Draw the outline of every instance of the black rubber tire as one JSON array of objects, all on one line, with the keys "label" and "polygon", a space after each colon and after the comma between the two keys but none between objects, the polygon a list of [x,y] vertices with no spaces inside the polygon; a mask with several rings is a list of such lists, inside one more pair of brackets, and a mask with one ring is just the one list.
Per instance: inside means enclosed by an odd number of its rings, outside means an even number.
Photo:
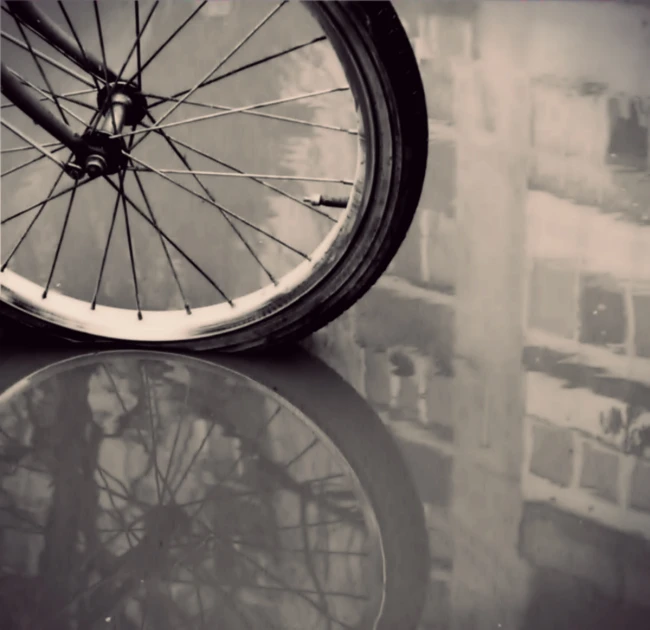
[{"label": "black rubber tire", "polygon": [[[269,357],[262,360],[238,356],[211,356],[200,354],[194,357],[232,370],[270,389],[278,396],[299,410],[326,434],[354,471],[374,511],[382,538],[386,565],[386,593],[382,615],[376,630],[415,630],[420,620],[425,600],[429,567],[429,547],[422,504],[411,474],[395,441],[378,416],[363,398],[333,370],[301,349],[293,349],[281,356]],[[7,353],[0,358],[0,394],[19,381],[37,371],[70,359],[94,356],[93,352],[56,350],[42,351]]]},{"label": "black rubber tire", "polygon": [[[347,310],[367,292],[391,262],[403,241],[412,222],[421,195],[428,154],[428,122],[424,90],[416,59],[407,35],[393,6],[387,1],[347,1],[343,2],[318,2],[322,10],[351,30],[346,36],[359,44],[367,54],[363,58],[366,80],[372,82],[374,102],[381,98],[385,104],[391,130],[391,138],[379,139],[375,153],[384,201],[372,204],[346,253],[327,277],[308,293],[289,305],[247,325],[212,336],[172,342],[128,343],[133,346],[156,349],[186,349],[193,350],[216,349],[227,352],[236,352],[256,348],[274,346],[302,338],[324,326]],[[112,340],[66,329],[59,325],[41,320],[26,308],[20,311],[0,301],[0,313],[69,340],[113,346]]]}]

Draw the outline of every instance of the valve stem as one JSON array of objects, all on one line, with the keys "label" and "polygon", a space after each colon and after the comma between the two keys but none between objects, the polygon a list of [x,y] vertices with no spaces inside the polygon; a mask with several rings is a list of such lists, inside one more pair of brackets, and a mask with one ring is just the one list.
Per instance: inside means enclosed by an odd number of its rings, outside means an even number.
[{"label": "valve stem", "polygon": [[348,206],[349,201],[349,197],[333,196],[318,194],[316,194],[311,196],[303,198],[303,201],[315,206],[323,206],[345,208]]}]

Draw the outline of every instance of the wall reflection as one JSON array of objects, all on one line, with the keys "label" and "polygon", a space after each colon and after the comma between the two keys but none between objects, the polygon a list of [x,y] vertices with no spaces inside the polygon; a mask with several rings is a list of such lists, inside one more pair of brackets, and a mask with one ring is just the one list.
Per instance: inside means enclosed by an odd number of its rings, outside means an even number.
[{"label": "wall reflection", "polygon": [[650,589],[650,395],[650,330],[646,320],[650,303],[649,206],[650,10],[645,2],[490,3],[396,2],[417,54],[428,99],[430,131],[428,174],[417,217],[402,250],[378,285],[347,315],[311,340],[310,345],[364,394],[404,443],[427,509],[432,550],[430,602],[422,628],[646,627]]}]

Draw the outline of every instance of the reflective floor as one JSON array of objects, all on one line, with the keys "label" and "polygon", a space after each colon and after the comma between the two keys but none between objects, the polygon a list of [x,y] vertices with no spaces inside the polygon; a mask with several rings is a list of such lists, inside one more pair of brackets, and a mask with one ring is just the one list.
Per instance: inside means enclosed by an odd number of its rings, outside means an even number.
[{"label": "reflective floor", "polygon": [[232,359],[139,351],[11,351],[7,344],[0,365],[0,621],[3,629],[42,628],[388,628],[417,622],[427,570],[427,541],[421,504],[398,449],[372,409],[335,373],[305,352],[295,351],[283,358]]},{"label": "reflective floor", "polygon": [[[423,629],[647,628],[650,615],[650,245],[649,209],[650,11],[643,2],[485,3],[477,19],[467,3],[401,1],[397,5],[417,53],[427,94],[430,122],[430,169],[416,220],[403,248],[379,284],[345,316],[309,340],[293,367],[286,351],[235,366],[222,359],[99,354],[61,364],[62,355],[40,350],[48,341],[7,327],[0,334],[1,521],[0,576],[19,575],[1,590],[5,607],[28,628],[46,628],[43,618],[81,628],[208,627],[217,608],[223,628],[310,628],[371,627],[385,593],[387,578],[378,568],[387,548],[409,554],[409,545],[397,536],[377,537],[382,525],[373,507],[400,495],[407,510],[411,483],[401,478],[399,458],[379,460],[367,455],[372,435],[392,435],[408,465],[425,514],[430,551]],[[339,439],[363,417],[377,420],[356,432],[357,441]],[[279,396],[271,383],[281,372],[288,376]],[[180,504],[199,516],[189,521],[173,506]],[[62,592],[79,595],[63,607]],[[369,501],[380,478],[384,492]],[[317,515],[336,511],[335,524]],[[317,522],[319,535],[303,534]],[[166,553],[151,547],[157,536]],[[404,572],[420,570],[412,560]]]}]

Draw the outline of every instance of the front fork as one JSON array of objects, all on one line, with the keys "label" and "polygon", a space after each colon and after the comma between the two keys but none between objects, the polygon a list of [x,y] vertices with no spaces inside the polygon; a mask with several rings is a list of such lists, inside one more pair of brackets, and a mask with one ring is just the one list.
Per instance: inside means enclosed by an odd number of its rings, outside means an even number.
[{"label": "front fork", "polygon": [[[135,104],[139,114],[147,104],[123,83],[124,89],[114,89],[118,84],[118,76],[100,60],[89,51],[82,50],[75,41],[32,2],[18,1],[6,1],[7,5],[12,13],[25,24],[38,33],[51,45],[87,72],[111,85],[98,93],[98,106],[103,115],[102,119],[96,126],[97,131],[80,136],[43,106],[38,98],[2,62],[1,67],[1,92],[15,105],[56,139],[71,150],[75,157],[76,166],[67,171],[72,177],[78,177],[83,168],[91,177],[109,171],[109,161],[114,163],[116,159],[115,153],[122,150],[122,141],[106,143],[107,136],[119,134],[124,125],[136,117],[132,111],[127,115],[130,106]],[[107,147],[110,143],[108,151],[111,155],[107,157]],[[102,137],[101,147],[98,141]]]}]

